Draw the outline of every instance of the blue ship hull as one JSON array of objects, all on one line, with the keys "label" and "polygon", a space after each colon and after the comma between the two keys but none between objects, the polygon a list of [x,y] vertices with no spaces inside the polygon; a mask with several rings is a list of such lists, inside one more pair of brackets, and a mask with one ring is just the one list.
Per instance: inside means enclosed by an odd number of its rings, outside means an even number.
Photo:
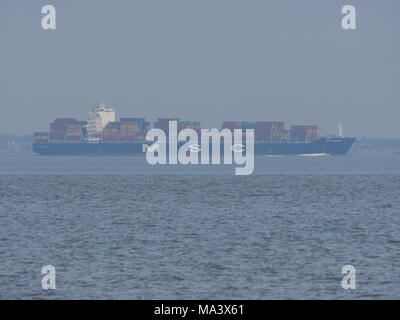
[{"label": "blue ship hull", "polygon": [[[147,146],[150,146],[153,142],[136,141],[132,142],[106,142],[92,143],[84,142],[72,143],[74,142],[41,143],[37,142],[33,144],[33,152],[43,155],[108,155],[145,155]],[[343,155],[347,154],[356,138],[344,138],[336,137],[334,138],[321,138],[315,141],[311,142],[255,142],[254,147],[254,151],[255,155],[299,155],[316,154]],[[221,145],[221,154],[223,151],[223,145]],[[185,143],[181,142],[178,147]]]}]

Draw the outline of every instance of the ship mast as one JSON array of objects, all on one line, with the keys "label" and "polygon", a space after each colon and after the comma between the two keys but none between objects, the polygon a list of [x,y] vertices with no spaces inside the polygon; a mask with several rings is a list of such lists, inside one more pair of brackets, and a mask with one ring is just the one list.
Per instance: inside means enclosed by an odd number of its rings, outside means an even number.
[{"label": "ship mast", "polygon": [[339,137],[343,138],[344,136],[342,123],[339,123],[338,126],[339,131],[338,134]]}]

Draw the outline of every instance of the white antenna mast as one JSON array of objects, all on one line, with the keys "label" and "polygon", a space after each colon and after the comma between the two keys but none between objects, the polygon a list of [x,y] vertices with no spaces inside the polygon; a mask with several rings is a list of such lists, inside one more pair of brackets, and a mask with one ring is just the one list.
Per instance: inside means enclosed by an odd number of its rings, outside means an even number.
[{"label": "white antenna mast", "polygon": [[339,123],[338,126],[339,131],[338,136],[342,138],[344,137],[343,130],[343,128],[342,123]]}]

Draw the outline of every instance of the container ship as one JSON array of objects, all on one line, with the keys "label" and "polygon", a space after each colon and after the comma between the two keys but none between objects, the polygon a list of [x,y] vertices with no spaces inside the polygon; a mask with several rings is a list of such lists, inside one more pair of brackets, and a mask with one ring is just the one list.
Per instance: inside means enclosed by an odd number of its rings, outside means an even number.
[{"label": "container ship", "polygon": [[[57,118],[51,123],[49,132],[34,132],[33,151],[41,155],[145,155],[148,149],[154,142],[146,141],[146,134],[151,128],[150,122],[143,118],[121,118],[117,122],[115,110],[104,104],[100,104],[88,113],[88,121],[79,121],[73,118]],[[345,137],[340,126],[338,136],[319,137],[317,125],[293,125],[287,130],[283,121],[258,121],[254,122],[240,121],[224,121],[221,128],[232,130],[241,129],[246,133],[246,129],[253,129],[255,134],[254,151],[255,155],[346,155],[355,141],[355,137]],[[162,118],[154,123],[153,127],[164,130],[168,136],[170,121],[177,121],[177,131],[190,128],[200,133],[201,127],[199,121],[182,121],[176,118]],[[221,151],[223,146],[221,141]]]}]

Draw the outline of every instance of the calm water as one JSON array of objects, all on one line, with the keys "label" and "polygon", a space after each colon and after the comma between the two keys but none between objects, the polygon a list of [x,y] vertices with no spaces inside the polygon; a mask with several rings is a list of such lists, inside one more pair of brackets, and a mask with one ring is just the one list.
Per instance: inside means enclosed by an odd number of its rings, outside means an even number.
[{"label": "calm water", "polygon": [[[307,299],[400,298],[400,156],[389,153],[354,153],[346,157],[257,157],[255,174],[247,177],[234,177],[232,166],[175,166],[153,167],[146,165],[143,157],[42,157],[24,153],[2,153],[0,158],[0,298],[40,299],[44,298],[195,299]],[[41,267],[48,264],[55,266],[57,273],[57,289],[52,291],[41,290]],[[357,269],[357,290],[348,291],[341,288],[341,268],[349,263]]]}]

